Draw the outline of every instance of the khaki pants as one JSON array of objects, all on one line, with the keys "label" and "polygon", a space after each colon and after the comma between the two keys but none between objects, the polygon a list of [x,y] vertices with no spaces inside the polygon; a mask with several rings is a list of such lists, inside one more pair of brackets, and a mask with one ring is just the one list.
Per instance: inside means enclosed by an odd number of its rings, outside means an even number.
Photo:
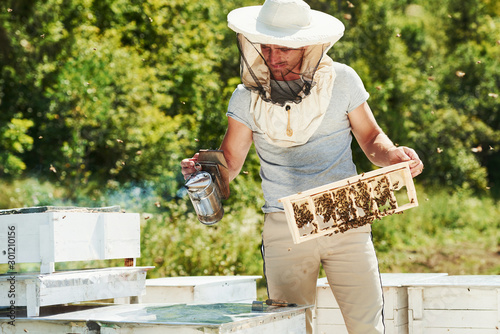
[{"label": "khaki pants", "polygon": [[[264,261],[264,271],[266,278],[269,298],[280,299],[301,305],[315,305],[317,280],[321,262],[326,273],[329,284],[342,312],[349,333],[356,334],[384,333],[383,316],[383,300],[381,283],[377,260],[371,237],[371,226],[369,225],[330,236],[326,236],[307,241],[300,244],[294,244],[287,224],[285,214],[281,212],[266,214],[263,235],[263,243],[262,250]],[[310,309],[306,314],[307,333],[313,333],[312,314]]]}]

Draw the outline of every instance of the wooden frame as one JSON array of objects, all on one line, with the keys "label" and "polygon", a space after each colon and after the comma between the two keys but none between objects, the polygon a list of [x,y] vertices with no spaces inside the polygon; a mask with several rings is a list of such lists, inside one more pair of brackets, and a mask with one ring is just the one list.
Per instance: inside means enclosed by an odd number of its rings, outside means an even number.
[{"label": "wooden frame", "polygon": [[[342,233],[350,229],[359,227],[371,223],[376,219],[418,206],[417,198],[408,162],[404,162],[358,175],[279,199],[283,203],[286,216],[293,240],[296,244],[322,236],[337,233]],[[394,192],[402,189],[406,186],[406,201],[396,198]]]}]

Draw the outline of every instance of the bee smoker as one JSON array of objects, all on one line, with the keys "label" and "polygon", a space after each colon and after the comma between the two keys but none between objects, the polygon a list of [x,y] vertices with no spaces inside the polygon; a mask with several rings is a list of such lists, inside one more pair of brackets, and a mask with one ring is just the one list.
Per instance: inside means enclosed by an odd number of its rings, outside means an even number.
[{"label": "bee smoker", "polygon": [[198,171],[191,175],[184,185],[188,189],[188,194],[196,212],[200,222],[206,225],[213,225],[222,219],[224,212],[221,200],[229,198],[228,173],[227,164],[221,150],[200,150],[198,160],[196,167]]}]

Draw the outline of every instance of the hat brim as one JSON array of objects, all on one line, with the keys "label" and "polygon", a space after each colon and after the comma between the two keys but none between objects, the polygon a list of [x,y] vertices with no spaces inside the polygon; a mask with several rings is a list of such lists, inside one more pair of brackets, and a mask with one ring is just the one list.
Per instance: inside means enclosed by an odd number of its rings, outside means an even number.
[{"label": "hat brim", "polygon": [[262,6],[251,6],[235,9],[229,13],[227,18],[229,28],[238,33],[242,34],[252,42],[266,44],[274,44],[294,48],[315,44],[330,43],[332,45],[342,37],[345,29],[343,23],[335,17],[319,11],[311,10],[312,20],[308,27],[286,28],[278,28],[263,23],[258,20],[259,13]]}]

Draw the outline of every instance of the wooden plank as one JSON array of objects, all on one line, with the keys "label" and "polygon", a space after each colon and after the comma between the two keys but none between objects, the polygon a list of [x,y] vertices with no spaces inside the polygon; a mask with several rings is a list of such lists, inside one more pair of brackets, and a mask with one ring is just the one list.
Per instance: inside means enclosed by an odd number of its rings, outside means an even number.
[{"label": "wooden plank", "polygon": [[[0,242],[3,247],[8,246],[8,240],[7,235],[9,226],[14,226],[16,242],[16,247],[15,251],[16,263],[36,263],[40,262],[40,244],[39,226],[44,220],[44,218],[33,214],[27,215],[0,215]],[[8,263],[8,253],[0,252],[0,264]],[[29,215],[32,219],[25,217]]]},{"label": "wooden plank", "polygon": [[138,213],[127,213],[117,217],[113,215],[105,214],[100,214],[98,223],[103,228],[102,259],[136,258],[139,258],[141,253],[140,248],[140,217]]},{"label": "wooden plank", "polygon": [[25,303],[27,307],[27,317],[39,316],[40,302],[39,296],[40,292],[39,287],[36,281],[31,280],[27,282],[26,287],[26,299]]},{"label": "wooden plank", "polygon": [[423,316],[423,288],[419,287],[408,287],[407,291],[408,295],[408,307],[410,311],[411,309],[411,319],[416,320],[421,320]]},{"label": "wooden plank", "polygon": [[421,317],[420,319],[416,319],[412,309],[408,309],[408,317],[409,321],[408,326],[408,333],[411,334],[425,334]]},{"label": "wooden plank", "polygon": [[[140,257],[140,221],[139,214],[133,213],[103,212],[99,213],[81,212],[45,212],[43,213],[19,214],[0,215],[0,242],[7,246],[7,236],[8,226],[15,226],[16,232],[16,263],[41,263],[42,274],[53,272],[54,262],[99,260],[121,258],[135,258]],[[0,252],[0,263],[8,263],[8,253]]]},{"label": "wooden plank", "polygon": [[500,332],[496,329],[472,328],[446,328],[440,327],[442,328],[425,328],[425,334],[480,334],[497,334]]},{"label": "wooden plank", "polygon": [[317,288],[317,291],[316,304],[318,308],[339,308],[339,306],[329,286],[321,286]]},{"label": "wooden plank", "polygon": [[[121,267],[119,268],[111,268],[52,273],[48,275],[40,275],[26,274],[16,275],[16,306],[27,306],[29,316],[36,315],[40,306],[52,305],[110,298],[141,295],[145,289],[145,283],[146,271],[154,267]],[[8,277],[3,275],[0,279],[0,291],[7,289],[10,284]],[[10,301],[6,294],[0,294],[0,306],[10,306]]]},{"label": "wooden plank", "polygon": [[221,297],[237,302],[242,301],[250,302],[257,299],[256,284],[237,282],[239,283],[233,282],[235,283],[225,283],[224,285],[220,285],[216,288],[208,287],[195,287],[195,300],[201,303],[210,303],[221,302]]},{"label": "wooden plank", "polygon": [[55,249],[54,226],[50,220],[51,214],[47,214],[48,219],[41,221],[39,227],[39,250],[31,248],[33,246],[27,245],[27,251],[39,252],[40,260],[40,273],[44,274],[48,274],[54,272],[55,268]]},{"label": "wooden plank", "polygon": [[401,295],[406,295],[406,289],[402,288],[392,287],[383,287],[384,307],[384,318],[387,319],[394,320],[396,311],[405,306],[399,304],[404,304],[404,298],[401,297]]},{"label": "wooden plank", "polygon": [[497,291],[497,306],[498,304],[497,313],[497,319],[498,323],[496,327],[499,331],[500,333],[500,288],[498,288]]},{"label": "wooden plank", "polygon": [[385,334],[407,334],[408,332],[408,323],[399,325],[392,322],[386,322],[384,323],[385,327]]},{"label": "wooden plank", "polygon": [[146,295],[142,298],[142,302],[147,303],[166,302],[173,303],[206,303],[229,302],[251,302],[257,298],[256,285],[256,280],[262,276],[189,276],[187,277],[170,277],[154,279],[150,279],[146,281]]},{"label": "wooden plank", "polygon": [[316,319],[317,325],[330,325],[328,324],[335,325],[345,325],[344,319],[340,309],[326,308],[319,308],[317,309],[316,310]]},{"label": "wooden plank", "polygon": [[3,215],[26,214],[33,213],[56,212],[120,212],[120,206],[98,207],[88,207],[66,206],[37,206],[35,207],[18,208],[8,209],[4,209],[0,210],[0,216]]},{"label": "wooden plank", "polygon": [[317,325],[316,332],[318,334],[329,334],[333,333],[338,334],[349,334],[345,325],[324,324],[323,324],[321,325]]},{"label": "wooden plank", "polygon": [[445,286],[460,287],[485,287],[489,288],[496,287],[500,287],[500,275],[453,275],[451,276],[442,276],[433,278],[428,280],[415,282],[411,283],[411,285],[426,287],[436,286],[437,287]]},{"label": "wooden plank", "polygon": [[497,288],[477,287],[461,287],[443,286],[441,287],[425,287],[423,290],[423,305],[424,309],[433,309],[437,310],[441,309],[460,310],[497,310],[499,309],[498,305]]},{"label": "wooden plank", "polygon": [[152,267],[124,267],[120,268],[114,268],[94,270],[85,270],[73,272],[53,274],[39,277],[40,296],[39,297],[41,306],[93,300],[105,299],[118,297],[135,296],[143,294],[145,286],[146,271]]},{"label": "wooden plank", "polygon": [[[294,243],[299,243],[333,233],[342,233],[349,228],[356,228],[359,223],[364,224],[387,215],[400,212],[418,205],[416,193],[410,171],[408,162],[405,162],[358,175],[279,199],[283,204],[288,224]],[[361,207],[357,206],[352,188],[361,195],[364,191],[367,197],[359,195],[370,203],[370,212],[365,212]],[[393,192],[399,190],[404,186],[406,187],[407,203],[400,205]],[[343,198],[341,201],[346,203],[345,209],[349,206],[349,213],[341,214],[338,204],[335,208],[333,198]],[[386,207],[386,204],[377,203],[381,199],[391,205]],[[377,190],[382,183],[383,189]],[[381,191],[388,188],[388,192]],[[367,189],[363,190],[362,184]]]},{"label": "wooden plank", "polygon": [[424,310],[422,320],[423,326],[426,328],[438,328],[442,327],[451,328],[474,328],[495,329],[498,325],[497,310]]},{"label": "wooden plank", "polygon": [[160,286],[147,286],[146,289],[146,295],[141,298],[141,303],[182,303],[191,304],[195,303],[194,296],[194,286],[182,286],[165,288]]}]

